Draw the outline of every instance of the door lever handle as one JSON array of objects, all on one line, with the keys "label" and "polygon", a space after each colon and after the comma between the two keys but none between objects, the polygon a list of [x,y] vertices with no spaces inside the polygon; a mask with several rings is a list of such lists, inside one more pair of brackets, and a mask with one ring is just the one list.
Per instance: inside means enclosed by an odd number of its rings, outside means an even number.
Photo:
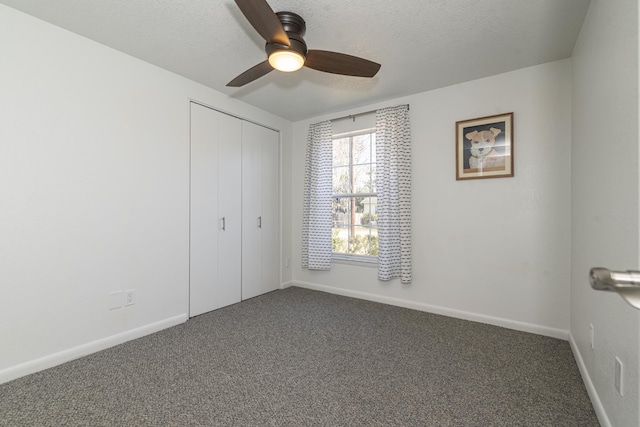
[{"label": "door lever handle", "polygon": [[596,290],[617,292],[624,299],[635,308],[640,309],[640,271],[612,271],[606,268],[595,267],[591,269],[589,275],[589,280],[592,288]]},{"label": "door lever handle", "polygon": [[597,290],[615,291],[619,289],[631,289],[636,288],[640,289],[640,271],[614,271],[604,268],[592,268],[590,271],[590,282],[592,287]]}]

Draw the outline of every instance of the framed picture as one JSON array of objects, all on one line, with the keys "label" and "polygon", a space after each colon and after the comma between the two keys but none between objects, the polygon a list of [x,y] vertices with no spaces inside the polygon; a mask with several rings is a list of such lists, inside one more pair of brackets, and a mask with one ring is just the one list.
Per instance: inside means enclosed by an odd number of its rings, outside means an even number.
[{"label": "framed picture", "polygon": [[513,112],[498,115],[456,122],[456,180],[505,177],[514,177],[513,124]]}]

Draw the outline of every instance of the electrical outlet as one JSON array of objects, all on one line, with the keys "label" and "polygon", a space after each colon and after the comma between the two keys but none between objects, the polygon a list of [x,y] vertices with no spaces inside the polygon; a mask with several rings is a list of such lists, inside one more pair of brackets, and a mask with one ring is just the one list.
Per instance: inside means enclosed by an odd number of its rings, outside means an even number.
[{"label": "electrical outlet", "polygon": [[622,396],[623,396],[623,364],[620,359],[617,357],[615,359],[615,386],[621,397]]},{"label": "electrical outlet", "polygon": [[134,305],[135,303],[135,290],[129,290],[125,291],[125,301],[124,305],[127,306]]},{"label": "electrical outlet", "polygon": [[594,349],[595,347],[595,333],[593,324],[589,324],[590,336],[590,343],[591,349]]},{"label": "electrical outlet", "polygon": [[288,268],[290,264],[290,259],[288,258],[286,258],[285,263],[285,267]]}]

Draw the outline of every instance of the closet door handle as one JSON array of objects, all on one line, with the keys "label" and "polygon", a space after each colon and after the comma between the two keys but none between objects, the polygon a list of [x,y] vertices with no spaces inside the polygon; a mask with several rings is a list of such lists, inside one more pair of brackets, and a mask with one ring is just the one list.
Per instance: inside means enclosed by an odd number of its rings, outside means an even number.
[{"label": "closet door handle", "polygon": [[220,227],[222,231],[225,231],[226,229],[226,221],[224,216],[223,218],[222,216],[221,221]]},{"label": "closet door handle", "polygon": [[260,215],[257,219],[257,224],[258,228],[262,228],[262,218]]}]

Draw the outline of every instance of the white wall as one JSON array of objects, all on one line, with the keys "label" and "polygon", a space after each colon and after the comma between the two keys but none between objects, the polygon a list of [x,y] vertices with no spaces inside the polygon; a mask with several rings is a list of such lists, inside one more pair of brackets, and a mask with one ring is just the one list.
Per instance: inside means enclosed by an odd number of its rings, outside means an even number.
[{"label": "white wall", "polygon": [[[294,123],[292,169],[293,180],[294,240],[293,279],[298,285],[366,298],[563,338],[567,338],[569,325],[570,234],[571,65],[569,59],[363,107],[358,110],[348,111]],[[398,281],[378,282],[375,268],[334,263],[330,272],[307,271],[300,267],[301,219],[306,138],[308,124],[335,117],[409,102],[412,129],[413,183],[413,283],[404,287]],[[466,181],[455,181],[455,121],[514,111],[515,177]]]},{"label": "white wall", "polygon": [[[282,145],[290,146],[291,124],[287,121],[94,42],[0,5],[0,236],[0,382],[187,320],[188,296],[189,146],[189,99],[195,99],[231,113],[282,131]],[[109,291],[136,289],[136,305],[111,311],[106,308]]]},{"label": "white wall", "polygon": [[[598,266],[621,270],[639,269],[640,245],[639,178],[639,134],[638,2],[625,0],[606,1],[592,0],[573,55],[573,140],[572,163],[572,275],[571,298],[571,341],[584,378],[603,425],[626,426],[640,426],[638,371],[640,367],[640,314],[616,295],[591,290],[588,281],[589,268]],[[617,355],[624,364],[624,396],[620,396],[614,386],[614,360]],[[595,348],[591,349],[588,324],[593,324],[595,332]]]}]

